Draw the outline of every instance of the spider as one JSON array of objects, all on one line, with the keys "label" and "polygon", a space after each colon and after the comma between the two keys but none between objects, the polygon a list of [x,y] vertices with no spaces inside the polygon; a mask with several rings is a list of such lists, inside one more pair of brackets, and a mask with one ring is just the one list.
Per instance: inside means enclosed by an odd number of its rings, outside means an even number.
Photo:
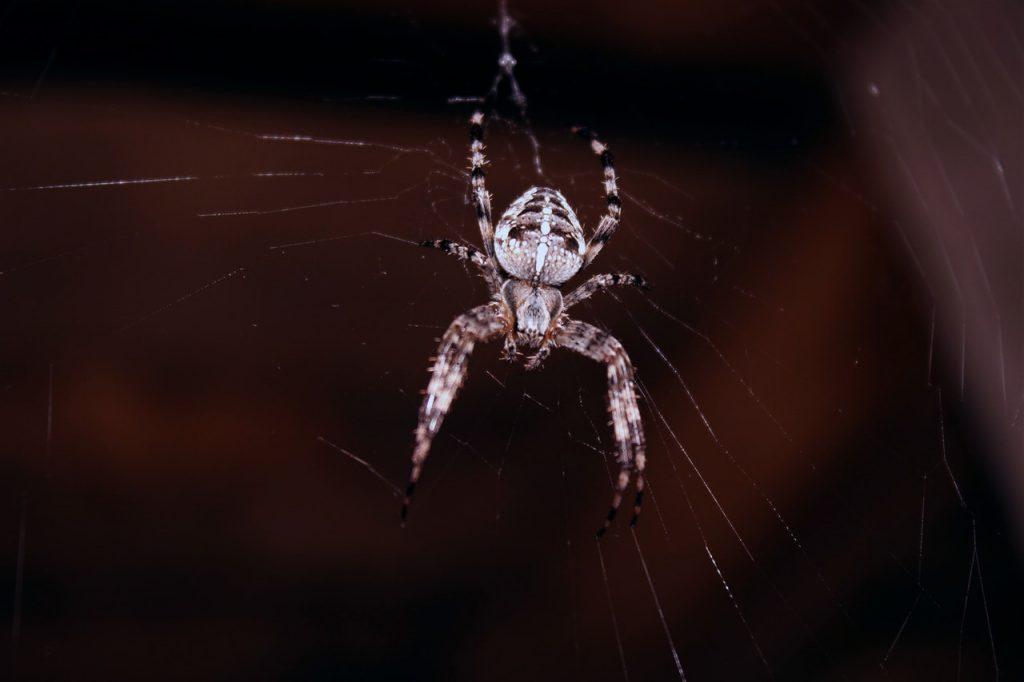
[{"label": "spider", "polygon": [[631,274],[597,274],[563,297],[559,287],[592,262],[613,235],[620,221],[621,208],[612,153],[589,129],[578,127],[572,130],[587,141],[603,166],[606,211],[588,243],[580,223],[561,191],[545,187],[531,187],[509,206],[495,227],[492,223],[491,196],[485,187],[484,114],[478,110],[470,118],[471,191],[485,251],[444,239],[423,241],[422,246],[439,250],[474,264],[488,285],[491,301],[455,318],[441,338],[419,413],[411,473],[401,512],[403,526],[418,479],[433,441],[467,373],[467,361],[476,343],[504,337],[504,359],[517,361],[521,347],[537,350],[523,362],[527,370],[537,369],[555,346],[565,348],[607,365],[608,401],[620,469],[611,505],[597,536],[601,538],[614,520],[632,473],[636,471],[636,495],[631,526],[636,524],[641,508],[644,487],[645,443],[640,412],[638,408],[632,364],[620,341],[594,326],[568,317],[567,310],[598,292],[616,286],[649,287],[642,277]]}]

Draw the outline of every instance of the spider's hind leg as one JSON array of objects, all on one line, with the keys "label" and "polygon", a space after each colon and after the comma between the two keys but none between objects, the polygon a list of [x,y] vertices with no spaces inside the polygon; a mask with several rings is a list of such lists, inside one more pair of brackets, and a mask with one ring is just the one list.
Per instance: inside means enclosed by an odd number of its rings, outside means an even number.
[{"label": "spider's hind leg", "polygon": [[585,250],[583,268],[587,267],[596,257],[605,244],[609,241],[615,232],[621,219],[622,205],[618,194],[617,177],[612,154],[609,148],[599,140],[595,133],[586,127],[575,126],[573,132],[590,142],[592,151],[599,157],[603,170],[603,188],[607,206],[605,215],[601,219]]},{"label": "spider's hind leg", "polygon": [[491,196],[486,187],[486,173],[483,167],[488,163],[485,155],[484,134],[485,117],[482,111],[476,110],[470,118],[470,188],[476,212],[483,245],[487,256],[494,262],[494,231],[492,219]]}]

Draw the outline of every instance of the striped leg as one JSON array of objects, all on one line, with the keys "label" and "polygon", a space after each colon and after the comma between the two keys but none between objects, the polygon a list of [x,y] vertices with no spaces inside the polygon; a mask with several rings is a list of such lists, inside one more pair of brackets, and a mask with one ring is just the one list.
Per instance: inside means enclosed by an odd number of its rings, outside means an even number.
[{"label": "striped leg", "polygon": [[610,240],[617,228],[621,217],[621,202],[618,195],[617,180],[612,153],[605,144],[601,142],[593,132],[584,127],[574,127],[573,131],[581,137],[590,141],[591,147],[600,160],[603,168],[604,177],[603,182],[605,196],[607,204],[607,210],[590,240],[585,251],[583,267],[587,267],[594,259],[606,243]]},{"label": "striped leg", "polygon": [[501,284],[501,279],[487,255],[475,248],[445,239],[420,241],[421,246],[439,250],[446,254],[455,256],[461,260],[471,262],[479,268],[481,274],[488,283],[489,290],[493,294],[499,291]]},{"label": "striped leg", "polygon": [[492,220],[491,195],[486,189],[484,166],[488,163],[485,156],[483,138],[485,117],[482,111],[477,110],[470,118],[470,138],[471,188],[484,249],[497,271],[493,242],[494,238],[494,230]]},{"label": "striped leg", "polygon": [[637,403],[632,363],[620,342],[610,335],[591,325],[580,321],[565,319],[554,339],[556,345],[569,349],[607,365],[608,388],[608,404],[618,451],[617,460],[621,466],[611,506],[603,525],[597,532],[599,538],[605,533],[616,515],[624,493],[629,483],[631,472],[636,471],[636,495],[631,525],[636,525],[641,509],[644,489],[645,443],[641,417]]},{"label": "striped leg", "polygon": [[401,518],[404,526],[413,493],[432,442],[453,402],[466,374],[468,359],[476,342],[491,340],[504,333],[509,323],[502,303],[492,303],[474,308],[454,320],[442,337],[431,372],[431,376],[420,410],[418,423],[415,432],[415,446],[412,458],[412,469],[401,512]]},{"label": "striped leg", "polygon": [[563,311],[587,299],[596,293],[612,287],[623,286],[635,286],[645,290],[650,289],[650,285],[642,276],[625,273],[618,273],[614,274],[603,274],[593,276],[566,296],[563,302]]}]

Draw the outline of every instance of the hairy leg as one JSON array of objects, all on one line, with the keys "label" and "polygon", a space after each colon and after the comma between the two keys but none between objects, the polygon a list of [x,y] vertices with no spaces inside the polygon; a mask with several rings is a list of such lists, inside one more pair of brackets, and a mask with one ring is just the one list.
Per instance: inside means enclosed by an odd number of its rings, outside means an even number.
[{"label": "hairy leg", "polygon": [[537,352],[528,358],[524,365],[524,368],[529,371],[538,370],[550,354],[551,350],[551,342],[545,341],[539,348]]},{"label": "hairy leg", "polygon": [[565,318],[554,338],[555,345],[574,351],[592,359],[606,364],[608,380],[608,407],[612,420],[620,470],[611,506],[604,523],[598,533],[599,537],[605,533],[615,517],[630,479],[631,472],[636,471],[636,497],[631,525],[635,525],[641,510],[644,486],[643,474],[646,462],[645,443],[641,417],[637,403],[633,369],[630,359],[619,341],[610,335],[588,323]]},{"label": "hairy leg", "polygon": [[497,262],[495,258],[493,242],[494,238],[494,230],[492,220],[491,195],[486,188],[484,166],[488,163],[485,156],[483,139],[485,117],[482,111],[477,110],[470,118],[470,152],[471,174],[471,190],[484,249],[494,268],[498,270]]},{"label": "hairy leg", "polygon": [[471,262],[477,267],[487,283],[490,293],[494,294],[500,289],[501,279],[488,256],[484,253],[472,247],[445,239],[420,241],[422,247],[437,249],[446,254],[455,256],[461,260]]},{"label": "hairy leg", "polygon": [[509,324],[504,305],[496,302],[474,308],[454,320],[441,339],[431,372],[431,377],[420,409],[418,422],[415,433],[415,445],[412,457],[412,469],[401,512],[401,518],[404,523],[415,487],[432,442],[449,410],[466,375],[468,358],[477,342],[492,340],[506,331]]},{"label": "hairy leg", "polygon": [[625,273],[618,273],[614,274],[602,274],[593,276],[566,296],[563,302],[563,311],[589,298],[596,293],[609,288],[621,286],[633,286],[643,289],[650,289],[650,285],[642,276]]},{"label": "hairy leg", "polygon": [[583,268],[587,267],[594,259],[606,243],[610,240],[617,228],[621,218],[621,201],[618,195],[617,180],[613,157],[607,146],[599,140],[592,131],[584,127],[577,127],[572,130],[583,138],[589,140],[593,151],[599,158],[603,169],[603,186],[607,207],[606,212],[588,243],[584,256]]}]

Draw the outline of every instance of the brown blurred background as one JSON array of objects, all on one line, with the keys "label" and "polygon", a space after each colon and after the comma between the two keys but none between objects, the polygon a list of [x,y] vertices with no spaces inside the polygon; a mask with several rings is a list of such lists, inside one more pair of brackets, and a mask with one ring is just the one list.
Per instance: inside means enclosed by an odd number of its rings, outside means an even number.
[{"label": "brown blurred background", "polygon": [[9,1],[0,11],[0,483],[7,505],[0,531],[4,671],[14,679],[667,679],[710,680],[1011,680],[1021,673],[1024,455],[1021,8],[1010,2],[838,2],[544,3],[512,2],[513,45],[545,176],[538,179],[524,122],[505,100],[487,133],[496,211],[533,183],[560,187],[590,226],[600,214],[599,167],[567,127],[590,124],[613,146],[620,168],[626,221],[593,269],[643,272],[656,289],[596,299],[577,314],[612,331],[630,350],[644,388],[652,496],[634,538],[622,523],[598,547],[592,537],[609,497],[603,370],[558,352],[539,374],[501,363],[493,346],[475,352],[468,381],[434,448],[408,528],[400,529],[394,488],[407,478],[412,431],[434,341],[454,315],[485,300],[484,287],[455,260],[402,241],[441,237],[478,242],[465,176],[468,104],[451,100],[486,92],[500,49],[491,3],[78,3]]}]

